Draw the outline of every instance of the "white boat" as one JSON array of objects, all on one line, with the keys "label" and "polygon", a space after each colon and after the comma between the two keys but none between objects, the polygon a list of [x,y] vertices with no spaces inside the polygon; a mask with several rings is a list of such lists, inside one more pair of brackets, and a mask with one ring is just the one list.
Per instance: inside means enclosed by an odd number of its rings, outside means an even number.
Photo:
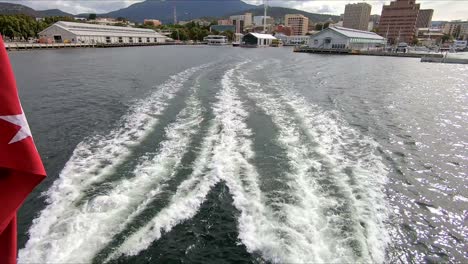
[{"label": "white boat", "polygon": [[215,45],[217,46],[226,45],[230,44],[228,43],[228,39],[226,36],[220,35],[209,35],[203,39],[209,45]]}]

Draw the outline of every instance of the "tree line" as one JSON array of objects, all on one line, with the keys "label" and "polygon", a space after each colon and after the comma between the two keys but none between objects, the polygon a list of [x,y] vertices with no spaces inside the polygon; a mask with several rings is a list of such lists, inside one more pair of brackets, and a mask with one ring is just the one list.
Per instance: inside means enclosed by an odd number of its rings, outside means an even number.
[{"label": "tree line", "polygon": [[33,38],[37,37],[39,32],[40,32],[54,23],[58,21],[74,21],[74,19],[70,17],[58,16],[50,17],[46,17],[40,20],[37,20],[33,17],[27,15],[21,14],[15,15],[0,15],[0,34],[6,38],[27,40],[29,38]]}]

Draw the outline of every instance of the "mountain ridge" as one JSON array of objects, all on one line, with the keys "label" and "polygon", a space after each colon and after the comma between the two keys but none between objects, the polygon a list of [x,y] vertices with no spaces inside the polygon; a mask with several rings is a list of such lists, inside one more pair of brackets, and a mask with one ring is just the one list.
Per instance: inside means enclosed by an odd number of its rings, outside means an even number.
[{"label": "mountain ridge", "polygon": [[28,7],[24,5],[14,3],[0,2],[0,15],[8,15],[23,14],[35,17],[56,16],[68,16],[73,17],[74,15],[63,11],[58,9],[36,10],[32,8]]},{"label": "mountain ridge", "polygon": [[[145,19],[159,19],[165,24],[174,22],[174,6],[177,12],[177,21],[185,21],[204,17],[221,18],[225,18],[231,15],[242,14],[246,12],[250,12],[254,15],[263,15],[263,5],[257,6],[246,3],[240,0],[219,0],[215,1],[185,0],[147,0],[147,1],[136,3],[124,8],[106,13],[97,14],[98,17],[124,17],[132,21],[141,22]],[[20,4],[0,2],[0,14],[24,14],[36,17],[56,16],[87,17],[89,14],[78,14],[76,15],[65,12],[59,9],[37,10]],[[339,21],[339,16],[333,15],[310,13],[306,11],[282,7],[270,6],[268,9],[268,15],[273,17],[281,22],[285,14],[301,14],[307,17],[313,22],[322,22],[331,19],[335,21]]]}]

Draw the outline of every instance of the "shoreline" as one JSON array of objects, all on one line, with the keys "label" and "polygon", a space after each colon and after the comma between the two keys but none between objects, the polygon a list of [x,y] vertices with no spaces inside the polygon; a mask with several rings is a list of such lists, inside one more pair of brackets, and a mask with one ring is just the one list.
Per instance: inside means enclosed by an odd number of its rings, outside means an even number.
[{"label": "shoreline", "polygon": [[48,49],[78,48],[118,48],[131,47],[154,46],[184,46],[207,45],[204,43],[171,43],[164,42],[166,43],[99,43],[95,44],[79,43],[53,43],[49,44],[43,43],[5,43],[5,49],[8,51],[33,50]]}]

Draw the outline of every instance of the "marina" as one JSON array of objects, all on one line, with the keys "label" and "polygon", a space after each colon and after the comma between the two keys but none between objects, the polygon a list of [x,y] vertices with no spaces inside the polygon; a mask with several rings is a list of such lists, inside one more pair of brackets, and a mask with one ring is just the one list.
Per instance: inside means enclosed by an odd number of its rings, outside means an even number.
[{"label": "marina", "polygon": [[[149,259],[155,262],[210,262],[214,256],[232,259],[239,263],[257,263],[258,259],[280,263],[330,262],[349,263],[398,263],[401,259],[423,263],[427,255],[440,262],[463,262],[466,251],[462,242],[465,196],[463,189],[466,150],[463,142],[467,142],[465,110],[468,79],[466,65],[421,64],[417,59],[397,59],[381,56],[322,56],[318,54],[292,53],[291,48],[202,48],[188,45],[124,49],[53,49],[9,53],[38,150],[45,156],[48,178],[24,205],[19,215],[19,263],[104,263],[144,263]],[[415,232],[431,236],[431,241],[414,236]],[[351,232],[331,232],[349,227]],[[439,194],[451,186],[446,196]],[[320,256],[310,249],[322,250]],[[436,212],[447,217],[434,217]],[[389,79],[389,73],[399,77]],[[285,230],[283,235],[274,230]]]}]

